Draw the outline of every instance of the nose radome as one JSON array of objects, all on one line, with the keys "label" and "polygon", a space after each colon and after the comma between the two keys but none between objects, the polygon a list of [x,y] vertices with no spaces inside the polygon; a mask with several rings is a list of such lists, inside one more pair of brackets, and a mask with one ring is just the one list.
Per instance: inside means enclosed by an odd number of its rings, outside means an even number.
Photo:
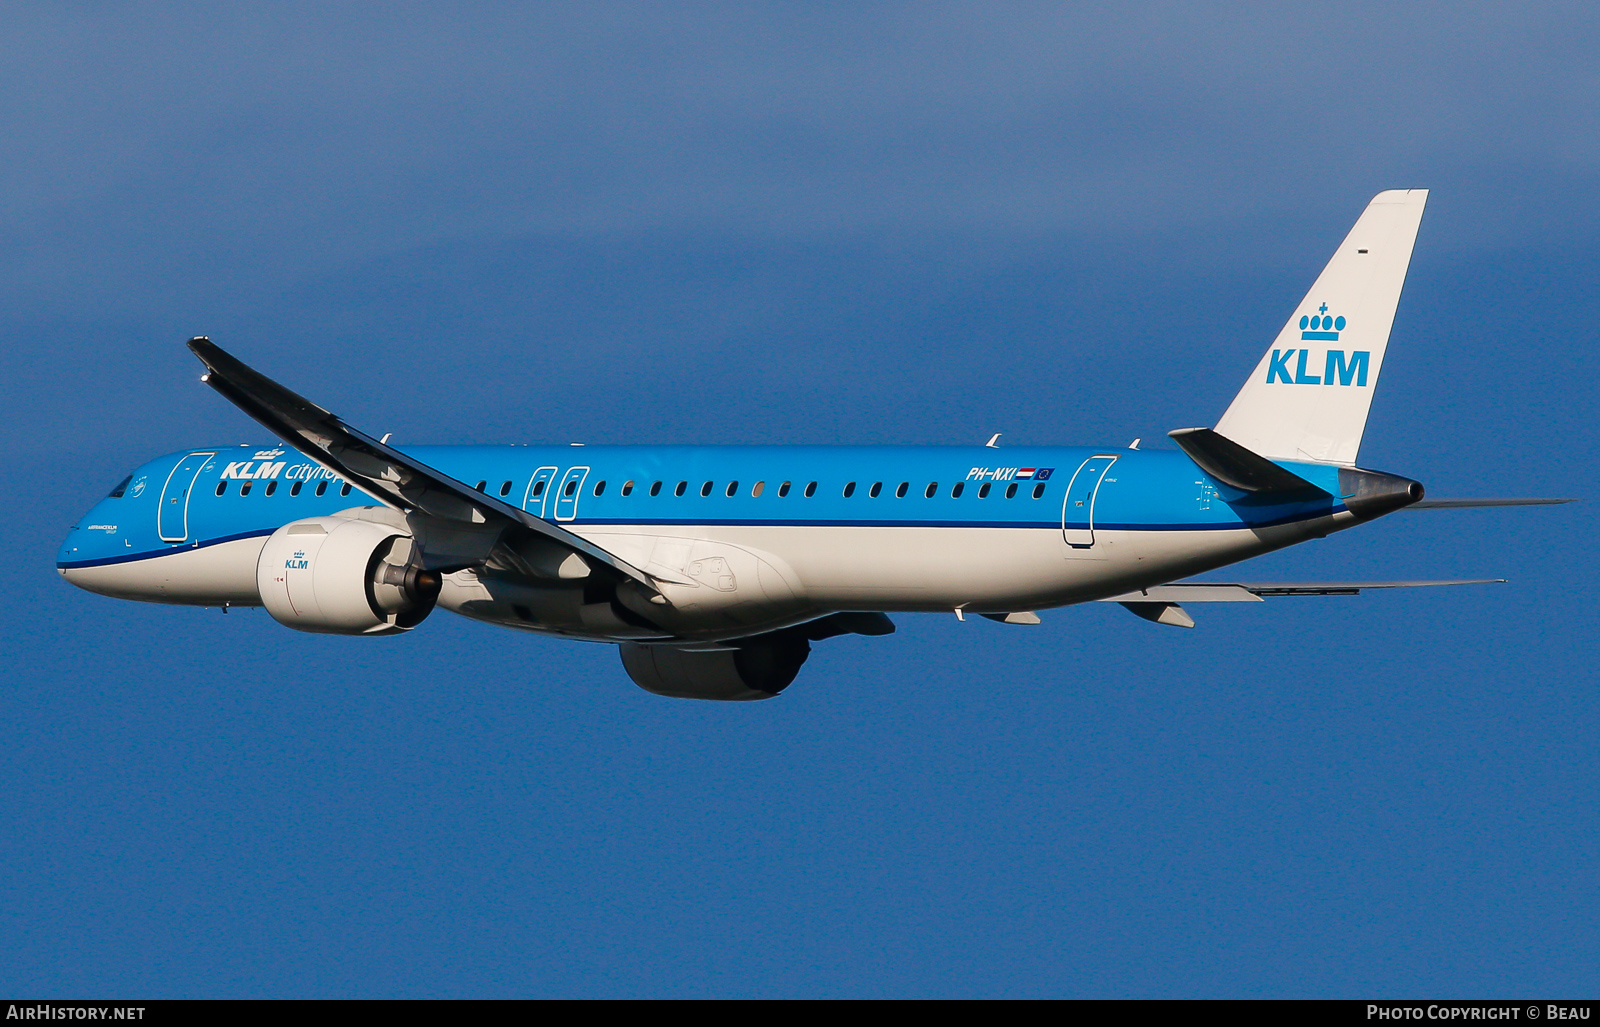
[{"label": "nose radome", "polygon": [[60,576],[74,585],[92,591],[102,591],[96,585],[98,571],[107,563],[125,556],[127,532],[120,516],[128,512],[119,499],[108,499],[96,503],[68,531],[57,552],[57,569]]}]

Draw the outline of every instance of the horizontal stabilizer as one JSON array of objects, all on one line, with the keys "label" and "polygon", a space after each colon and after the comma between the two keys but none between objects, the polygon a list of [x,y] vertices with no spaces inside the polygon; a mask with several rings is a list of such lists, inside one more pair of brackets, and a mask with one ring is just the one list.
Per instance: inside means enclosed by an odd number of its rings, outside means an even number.
[{"label": "horizontal stabilizer", "polygon": [[1117,602],[1125,605],[1139,603],[1260,602],[1267,598],[1290,596],[1356,595],[1364,590],[1497,583],[1505,583],[1506,579],[1461,579],[1443,580],[1294,583],[1260,583],[1190,582],[1161,585],[1100,600],[1104,602]]},{"label": "horizontal stabilizer", "polygon": [[1329,495],[1326,491],[1266,458],[1255,453],[1209,428],[1185,428],[1167,433],[1199,467],[1214,478],[1228,485],[1246,492],[1308,492],[1325,496]]},{"label": "horizontal stabilizer", "polygon": [[1570,498],[1443,498],[1439,499],[1427,499],[1411,504],[1403,509],[1457,509],[1557,505],[1576,501]]}]

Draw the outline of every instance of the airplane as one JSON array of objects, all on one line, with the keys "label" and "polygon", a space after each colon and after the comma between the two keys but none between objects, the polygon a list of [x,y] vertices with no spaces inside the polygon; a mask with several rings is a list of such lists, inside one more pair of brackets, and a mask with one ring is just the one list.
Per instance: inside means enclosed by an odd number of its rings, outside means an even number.
[{"label": "airplane", "polygon": [[643,689],[665,696],[717,700],[771,699],[793,682],[814,643],[840,634],[883,635],[896,630],[888,613],[934,612],[1037,625],[1039,609],[1111,601],[1156,624],[1194,627],[1188,604],[1359,593],[1362,589],[1474,583],[1490,580],[1290,583],[1185,580],[1192,576],[1365,523],[1398,510],[1558,503],[1560,498],[1427,500],[1419,481],[1358,466],[1358,453],[1428,191],[1386,190],[1371,201],[1215,426],[1170,431],[1176,451],[1110,447],[982,446],[394,446],[360,431],[198,336],[189,342],[209,385],[276,436],[268,445],[190,447],[148,462],[126,477],[71,530],[58,555],[58,573],[75,586],[115,598],[212,607],[263,606],[277,622],[303,632],[380,636],[413,630],[438,608],[504,627],[618,645],[626,674]]}]

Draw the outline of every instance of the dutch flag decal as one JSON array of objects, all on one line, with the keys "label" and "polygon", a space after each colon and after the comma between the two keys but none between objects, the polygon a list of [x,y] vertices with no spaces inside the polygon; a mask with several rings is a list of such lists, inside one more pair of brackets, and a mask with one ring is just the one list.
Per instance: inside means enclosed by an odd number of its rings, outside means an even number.
[{"label": "dutch flag decal", "polygon": [[1016,474],[1016,479],[1030,479],[1034,477],[1035,473],[1035,468],[1020,468]]}]

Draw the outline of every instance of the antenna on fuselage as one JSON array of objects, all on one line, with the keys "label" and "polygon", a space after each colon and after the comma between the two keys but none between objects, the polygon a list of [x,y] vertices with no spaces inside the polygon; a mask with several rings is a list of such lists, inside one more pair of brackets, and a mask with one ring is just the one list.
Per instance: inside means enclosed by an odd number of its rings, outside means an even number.
[{"label": "antenna on fuselage", "polygon": [[1002,433],[997,432],[993,434],[985,444],[985,448],[998,448],[998,440],[1001,436]]}]

